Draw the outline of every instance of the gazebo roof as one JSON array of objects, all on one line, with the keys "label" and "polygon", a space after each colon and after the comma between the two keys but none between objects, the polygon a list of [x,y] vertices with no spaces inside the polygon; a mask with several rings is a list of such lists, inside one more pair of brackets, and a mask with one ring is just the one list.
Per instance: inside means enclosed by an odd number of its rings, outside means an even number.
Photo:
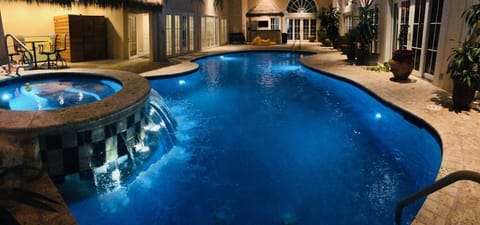
[{"label": "gazebo roof", "polygon": [[248,11],[246,15],[248,17],[271,16],[282,16],[284,15],[282,11],[281,11],[270,1],[262,1],[256,6]]}]

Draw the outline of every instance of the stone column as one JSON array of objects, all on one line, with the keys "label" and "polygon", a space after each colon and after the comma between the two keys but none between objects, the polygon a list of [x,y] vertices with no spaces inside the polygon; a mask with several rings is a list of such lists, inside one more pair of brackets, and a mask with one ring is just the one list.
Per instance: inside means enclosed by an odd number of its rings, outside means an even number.
[{"label": "stone column", "polygon": [[150,17],[151,45],[151,60],[154,62],[168,61],[166,54],[166,43],[165,20],[165,15],[161,12],[154,11],[150,13]]}]

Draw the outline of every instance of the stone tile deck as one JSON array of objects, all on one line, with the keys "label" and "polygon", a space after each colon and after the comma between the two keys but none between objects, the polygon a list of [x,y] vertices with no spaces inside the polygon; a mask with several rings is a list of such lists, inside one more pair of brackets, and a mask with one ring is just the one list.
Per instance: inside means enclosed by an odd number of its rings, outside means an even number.
[{"label": "stone tile deck", "polygon": [[[301,50],[316,52],[318,54],[302,58],[302,63],[312,68],[330,73],[350,80],[372,91],[381,98],[419,117],[427,122],[437,131],[441,138],[443,146],[443,159],[437,179],[441,178],[455,171],[462,170],[469,170],[480,172],[480,105],[478,101],[474,103],[473,108],[469,111],[456,112],[451,109],[451,104],[450,94],[443,90],[435,87],[428,82],[417,77],[411,77],[412,83],[399,83],[390,81],[391,73],[367,71],[364,67],[351,65],[345,60],[346,56],[342,55],[337,51],[330,48],[323,48],[315,44],[302,44]],[[419,225],[480,225],[480,184],[467,181],[460,181],[429,196],[412,224]],[[291,45],[279,45],[266,47],[243,45],[232,45],[213,48],[202,52],[174,58],[181,63],[142,73],[140,74],[147,77],[154,76],[161,76],[182,73],[197,69],[196,64],[190,62],[190,60],[207,55],[234,51],[257,50],[293,50]],[[27,224],[69,224],[75,222],[67,222],[63,218],[61,223],[55,223],[55,219],[45,223],[39,221],[23,220]],[[58,217],[68,217],[70,213],[62,211]],[[58,193],[52,195],[58,200]],[[293,49],[298,49],[297,45]]]}]

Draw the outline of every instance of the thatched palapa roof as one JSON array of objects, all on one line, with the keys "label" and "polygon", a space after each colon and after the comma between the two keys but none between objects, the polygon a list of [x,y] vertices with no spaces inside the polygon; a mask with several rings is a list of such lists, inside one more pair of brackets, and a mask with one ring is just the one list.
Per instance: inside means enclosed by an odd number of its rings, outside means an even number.
[{"label": "thatched palapa roof", "polygon": [[86,5],[93,5],[104,8],[124,8],[140,10],[153,11],[158,11],[162,9],[162,4],[157,0],[6,0],[9,1],[25,1],[29,3],[43,3],[57,5],[64,7],[70,8],[73,4]]},{"label": "thatched palapa roof", "polygon": [[282,11],[281,11],[270,1],[262,1],[256,6],[248,11],[246,15],[248,17],[271,16],[282,16],[284,15]]}]

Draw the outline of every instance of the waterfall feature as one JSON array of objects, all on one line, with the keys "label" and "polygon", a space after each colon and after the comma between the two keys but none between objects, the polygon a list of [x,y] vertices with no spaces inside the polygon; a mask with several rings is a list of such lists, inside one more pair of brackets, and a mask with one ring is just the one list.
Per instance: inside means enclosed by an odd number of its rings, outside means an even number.
[{"label": "waterfall feature", "polygon": [[168,152],[176,143],[175,130],[176,132],[177,122],[172,116],[168,108],[163,99],[155,90],[151,89],[150,96],[143,112],[146,118],[141,123],[140,129],[133,130],[137,133],[129,136],[128,132],[134,132],[127,129],[126,135],[119,135],[117,138],[117,146],[124,148],[128,153],[104,164],[103,166],[98,167],[93,170],[95,185],[98,191],[106,191],[111,190],[119,186],[123,180],[127,179],[137,169],[143,165],[144,163],[154,151],[160,151],[164,154]]}]

